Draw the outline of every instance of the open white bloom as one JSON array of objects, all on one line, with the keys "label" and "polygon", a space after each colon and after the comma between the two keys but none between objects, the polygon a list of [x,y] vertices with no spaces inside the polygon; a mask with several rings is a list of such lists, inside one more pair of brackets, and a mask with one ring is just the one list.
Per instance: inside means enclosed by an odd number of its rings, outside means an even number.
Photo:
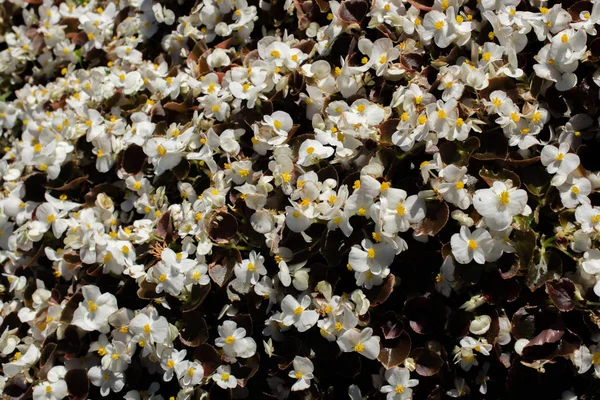
[{"label": "open white bloom", "polygon": [[527,194],[525,190],[507,186],[505,182],[495,181],[490,189],[481,189],[476,192],[473,197],[473,204],[475,208],[485,219],[486,224],[493,230],[503,230],[509,227],[512,222],[514,216],[522,214],[527,216],[531,211],[527,204]]},{"label": "open white bloom", "polygon": [[217,368],[216,372],[212,375],[212,379],[216,382],[217,385],[223,389],[234,389],[237,385],[237,381],[236,377],[231,374],[231,367],[228,365],[222,365]]},{"label": "open white bloom", "polygon": [[451,243],[452,253],[458,263],[466,264],[474,260],[479,264],[484,264],[488,259],[493,246],[493,241],[489,232],[482,228],[477,229],[473,232],[470,231],[468,227],[462,226],[459,233],[454,234],[451,238]]},{"label": "open white bloom", "polygon": [[380,243],[374,243],[367,239],[365,239],[361,242],[361,246],[355,245],[350,251],[348,263],[354,271],[361,272],[369,271],[373,274],[378,275],[386,268],[390,266],[394,259],[396,252],[390,245],[384,242]]},{"label": "open white bloom", "polygon": [[295,326],[300,333],[306,331],[316,324],[319,317],[318,313],[314,310],[308,310],[311,304],[311,298],[307,295],[302,297],[301,302],[298,302],[292,295],[288,295],[282,300],[281,305],[282,311],[280,317],[281,322],[286,326]]},{"label": "open white bloom", "polygon": [[291,387],[291,391],[299,391],[304,390],[310,387],[310,382],[313,378],[313,374],[314,368],[313,364],[308,358],[296,356],[293,361],[293,369],[289,372],[288,376],[297,380]]},{"label": "open white bloom", "polygon": [[551,174],[556,174],[552,179],[552,184],[555,186],[559,186],[567,179],[568,175],[578,167],[580,163],[579,157],[573,153],[569,153],[570,145],[567,143],[561,143],[558,148],[551,145],[545,145],[541,152],[541,161],[544,166],[546,166],[546,170]]},{"label": "open white bloom", "polygon": [[412,389],[410,388],[417,386],[419,382],[417,379],[410,379],[410,371],[405,368],[394,367],[385,371],[385,378],[388,384],[381,387],[380,391],[386,394],[386,400],[403,400],[412,398]]},{"label": "open white bloom", "polygon": [[110,293],[101,293],[99,287],[92,285],[87,285],[82,288],[83,300],[73,314],[72,324],[86,331],[99,331],[102,333],[108,333],[109,329],[108,319],[118,309],[116,297]]},{"label": "open white bloom", "polygon": [[377,336],[373,336],[373,332],[372,328],[368,327],[360,331],[357,329],[352,329],[348,330],[338,338],[337,342],[340,348],[344,352],[356,352],[372,360],[376,359],[380,351],[380,338]]},{"label": "open white bloom", "polygon": [[238,328],[236,322],[227,320],[222,323],[218,328],[219,337],[215,341],[216,346],[223,348],[225,355],[235,358],[235,357],[248,358],[254,355],[256,351],[256,342],[250,337],[246,337],[246,330],[243,328]]}]

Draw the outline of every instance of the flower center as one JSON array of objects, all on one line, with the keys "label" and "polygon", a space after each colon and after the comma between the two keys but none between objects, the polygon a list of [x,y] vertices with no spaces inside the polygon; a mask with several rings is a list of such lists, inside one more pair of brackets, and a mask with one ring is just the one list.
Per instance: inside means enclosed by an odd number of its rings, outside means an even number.
[{"label": "flower center", "polygon": [[92,301],[88,301],[88,311],[91,312],[95,312],[97,309],[97,305]]},{"label": "flower center", "polygon": [[119,355],[115,353],[111,355],[112,359],[117,360],[119,359]]},{"label": "flower center", "polygon": [[281,129],[282,125],[280,121],[279,120],[275,120],[273,123],[274,127],[277,129]]},{"label": "flower center", "polygon": [[556,157],[555,160],[558,161],[562,161],[564,158],[564,154],[559,152]]},{"label": "flower center", "polygon": [[592,364],[597,365],[599,365],[600,363],[600,352],[594,352],[592,358]]},{"label": "flower center", "polygon": [[300,371],[299,371],[295,373],[295,377],[298,379],[301,379],[303,375]]},{"label": "flower center", "polygon": [[359,352],[359,353],[363,351],[364,349],[364,345],[361,343],[358,344],[354,346],[354,351]]},{"label": "flower center", "polygon": [[172,359],[167,362],[167,366],[170,370],[171,369],[174,367],[175,363]]},{"label": "flower center", "polygon": [[572,186],[571,191],[573,194],[578,195],[580,193],[580,189],[576,186]]},{"label": "flower center", "polygon": [[165,281],[167,278],[166,274],[161,274],[159,278],[159,280],[161,283]]},{"label": "flower center", "polygon": [[437,114],[438,118],[443,119],[445,119],[447,115],[445,111],[443,109],[439,109],[441,110],[438,110]]},{"label": "flower center", "polygon": [[434,23],[434,28],[439,31],[440,30],[445,26],[445,22],[443,20],[439,20]]},{"label": "flower center", "polygon": [[149,334],[151,331],[151,326],[149,324],[145,324],[143,329],[146,334]]},{"label": "flower center", "polygon": [[296,315],[302,314],[303,310],[304,309],[300,306],[299,306],[297,307],[293,310],[293,313]]},{"label": "flower center", "polygon": [[226,336],[225,343],[228,344],[229,344],[229,345],[234,343],[235,342],[235,338],[232,336],[228,336],[227,338]]},{"label": "flower center", "polygon": [[468,241],[468,246],[472,251],[476,250],[478,246],[476,241],[471,239],[471,240]]},{"label": "flower center", "polygon": [[463,189],[465,185],[464,184],[462,181],[459,181],[455,183],[455,187],[458,191],[459,190]]},{"label": "flower center", "polygon": [[372,248],[368,249],[367,252],[368,258],[372,258],[371,259],[375,258],[376,254],[375,250]]},{"label": "flower center", "polygon": [[224,373],[221,375],[221,379],[224,381],[228,381],[230,377],[230,374],[228,373]]},{"label": "flower center", "polygon": [[46,393],[51,393],[52,391],[52,387],[49,385],[47,385],[45,389]]},{"label": "flower center", "polygon": [[597,214],[593,216],[592,217],[591,219],[592,223],[596,223],[600,222],[600,214]]},{"label": "flower center", "polygon": [[248,263],[248,268],[247,266],[248,271],[253,272],[255,269],[255,267],[253,263]]},{"label": "flower center", "polygon": [[404,393],[405,389],[405,386],[403,385],[398,385],[395,387],[395,391],[397,394],[401,394]]},{"label": "flower center", "polygon": [[499,200],[500,204],[505,205],[509,204],[510,200],[510,196],[508,191],[503,191],[499,196]]},{"label": "flower center", "polygon": [[482,54],[482,59],[485,61],[489,61],[491,58],[491,54],[490,52],[486,52]]}]

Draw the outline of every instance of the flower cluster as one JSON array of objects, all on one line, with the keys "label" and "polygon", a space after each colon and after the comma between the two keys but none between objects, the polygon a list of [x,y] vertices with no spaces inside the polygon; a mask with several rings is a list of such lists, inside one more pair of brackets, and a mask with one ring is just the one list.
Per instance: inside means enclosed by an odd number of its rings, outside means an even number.
[{"label": "flower cluster", "polygon": [[0,282],[0,391],[10,397],[32,396],[35,400],[116,396],[131,399],[256,398],[267,395],[281,400],[299,395],[303,398],[399,399],[480,396],[520,398],[534,388],[541,399],[592,397],[600,371],[600,163],[595,155],[600,147],[599,1],[480,0],[205,1],[102,0],[0,0],[0,258],[3,270]]}]

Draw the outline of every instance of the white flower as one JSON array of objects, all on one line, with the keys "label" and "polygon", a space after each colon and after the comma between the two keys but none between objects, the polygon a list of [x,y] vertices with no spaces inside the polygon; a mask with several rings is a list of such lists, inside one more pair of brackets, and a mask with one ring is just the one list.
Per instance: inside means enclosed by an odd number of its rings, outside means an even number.
[{"label": "white flower", "polygon": [[581,224],[581,229],[586,233],[592,233],[595,229],[595,231],[600,232],[600,208],[596,207],[593,207],[589,204],[585,203],[578,206],[575,211],[575,217],[577,221]]},{"label": "white flower", "polygon": [[55,382],[42,382],[36,385],[33,389],[33,400],[58,400],[62,399],[67,396],[68,392],[67,383],[61,379]]},{"label": "white flower", "polygon": [[390,245],[384,242],[380,243],[374,243],[367,239],[365,239],[361,242],[361,246],[356,245],[351,248],[348,261],[353,270],[359,272],[369,271],[373,274],[378,275],[386,268],[390,266],[394,259],[396,252]]},{"label": "white flower", "polygon": [[104,370],[98,366],[94,366],[88,370],[88,376],[91,383],[95,386],[100,387],[100,392],[103,397],[107,396],[111,391],[116,393],[120,392],[123,388],[125,383],[125,377],[123,373],[117,373],[110,371]]},{"label": "white flower", "polygon": [[224,389],[234,389],[237,385],[237,381],[236,377],[231,374],[231,367],[228,365],[222,365],[217,368],[215,373],[213,374],[212,378],[218,386]]},{"label": "white flower", "polygon": [[[453,24],[448,23],[447,19],[445,14],[436,10],[432,10],[425,15],[422,24],[423,30],[419,32],[424,42],[428,42],[433,38],[437,46],[441,48],[446,48],[453,42],[456,37],[455,29]],[[454,14],[452,7],[448,7],[447,13],[451,13]]]},{"label": "white flower", "polygon": [[73,314],[72,324],[86,331],[93,331],[97,330],[104,334],[109,332],[108,318],[118,309],[116,297],[110,293],[101,294],[100,290],[97,286],[91,285],[87,285],[82,288],[83,300]]},{"label": "white flower", "polygon": [[546,166],[546,170],[551,174],[556,174],[551,181],[554,186],[559,186],[565,181],[569,174],[575,170],[580,165],[580,158],[575,154],[569,153],[570,145],[567,143],[561,143],[558,148],[551,145],[545,145],[541,152],[541,161],[544,166]]},{"label": "white flower", "polygon": [[311,303],[310,296],[306,295],[302,297],[301,302],[298,302],[292,295],[288,295],[282,300],[281,305],[282,311],[280,317],[282,323],[286,326],[295,326],[300,333],[306,331],[316,324],[319,317],[318,313],[314,310],[307,310]]},{"label": "white flower", "polygon": [[467,264],[473,260],[480,264],[484,264],[486,261],[493,246],[493,241],[491,235],[487,230],[480,228],[471,233],[467,227],[462,226],[459,233],[454,234],[451,238],[451,243],[452,253],[458,263]]},{"label": "white flower", "polygon": [[405,368],[394,367],[385,371],[385,378],[388,384],[381,387],[380,391],[383,393],[387,393],[386,398],[388,400],[403,400],[412,398],[412,389],[410,388],[417,386],[419,382],[417,379],[410,379],[410,371]]},{"label": "white flower", "polygon": [[515,215],[523,214],[527,215],[531,211],[527,205],[527,194],[525,190],[509,187],[504,183],[496,180],[491,188],[478,190],[473,197],[473,204],[478,213],[484,217],[486,223],[491,229],[499,231],[509,227]]},{"label": "white flower", "polygon": [[163,343],[167,340],[169,333],[169,325],[165,317],[157,315],[158,313],[154,307],[150,307],[147,312],[142,312],[136,315],[129,323],[129,328],[132,333],[150,343]]},{"label": "white flower", "polygon": [[262,275],[264,275],[268,272],[264,266],[264,257],[258,253],[252,250],[249,255],[249,259],[243,261],[235,266],[234,270],[236,277],[246,283],[249,283],[253,285],[257,283]]},{"label": "white flower", "polygon": [[337,342],[340,348],[344,352],[356,352],[372,360],[376,359],[380,351],[380,338],[377,336],[372,336],[373,332],[372,328],[368,327],[360,331],[357,329],[351,329],[345,332],[343,335],[338,338]]},{"label": "white flower", "polygon": [[298,380],[292,385],[291,391],[299,391],[304,390],[310,387],[310,380],[313,379],[313,375],[314,367],[312,362],[308,358],[296,356],[293,361],[293,369],[289,372],[288,376]]},{"label": "white flower", "polygon": [[256,342],[251,338],[246,338],[246,330],[243,328],[238,328],[236,322],[227,320],[229,321],[224,321],[222,325],[218,327],[218,332],[220,337],[215,340],[216,347],[222,347],[225,354],[229,357],[234,357],[248,358],[254,355],[256,351]]},{"label": "white flower", "polygon": [[328,146],[324,146],[317,140],[310,139],[303,142],[300,147],[299,151],[298,164],[304,166],[308,166],[319,163],[323,159],[329,158],[334,152],[334,149]]},{"label": "white flower", "polygon": [[567,208],[574,208],[581,204],[589,204],[591,199],[587,198],[591,191],[591,183],[587,178],[581,177],[576,177],[570,174],[565,181],[558,188],[563,205]]},{"label": "white flower", "polygon": [[201,364],[195,361],[184,360],[183,362],[180,362],[175,365],[175,372],[179,380],[180,385],[184,387],[188,387],[197,385],[201,382],[204,377],[204,370]]}]

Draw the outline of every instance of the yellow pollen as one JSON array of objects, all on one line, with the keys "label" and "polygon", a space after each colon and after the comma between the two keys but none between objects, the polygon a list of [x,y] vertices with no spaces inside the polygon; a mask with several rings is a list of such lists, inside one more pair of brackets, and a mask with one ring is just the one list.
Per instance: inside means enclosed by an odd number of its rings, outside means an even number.
[{"label": "yellow pollen", "polygon": [[380,191],[383,192],[389,189],[391,186],[389,182],[382,182],[380,186]]},{"label": "yellow pollen", "polygon": [[505,205],[509,204],[510,202],[510,196],[508,191],[503,191],[499,196],[499,200],[500,204]]},{"label": "yellow pollen", "polygon": [[455,187],[458,191],[459,190],[463,189],[465,185],[464,184],[462,181],[459,181],[455,183]]},{"label": "yellow pollen", "polygon": [[242,169],[238,172],[240,176],[241,177],[245,177],[249,175],[250,173],[250,171],[246,169]]},{"label": "yellow pollen", "polygon": [[409,114],[407,112],[403,112],[401,116],[401,118],[402,122],[406,122],[409,118]]},{"label": "yellow pollen", "polygon": [[495,33],[493,32],[489,32],[488,37],[490,40],[494,40],[495,36]]},{"label": "yellow pollen", "polygon": [[398,385],[395,387],[395,391],[397,394],[401,394],[404,393],[405,389],[405,386],[403,385]]},{"label": "yellow pollen", "polygon": [[558,161],[562,161],[564,158],[564,154],[559,152],[556,157],[555,160]]},{"label": "yellow pollen", "polygon": [[278,50],[272,50],[270,53],[270,54],[272,57],[276,57],[276,58],[280,57],[281,54],[280,53]]},{"label": "yellow pollen", "polygon": [[422,100],[422,96],[416,96],[415,99],[415,104],[418,105],[420,104]]},{"label": "yellow pollen", "polygon": [[221,380],[226,381],[228,381],[230,377],[230,374],[228,373],[223,373],[221,376]]},{"label": "yellow pollen", "polygon": [[297,315],[301,314],[304,310],[301,306],[299,306],[297,307],[293,310],[293,312],[296,316]]},{"label": "yellow pollen", "polygon": [[234,343],[235,342],[235,338],[232,336],[228,336],[227,338],[226,336],[225,343],[229,345]]},{"label": "yellow pollen", "polygon": [[525,135],[529,133],[530,131],[530,129],[528,128],[524,128],[520,130],[520,133],[523,135]]},{"label": "yellow pollen", "polygon": [[437,114],[438,118],[443,119],[445,119],[447,116],[446,112],[442,109],[441,109],[439,110],[438,110]]},{"label": "yellow pollen", "polygon": [[357,213],[359,216],[363,216],[366,215],[366,209],[361,207],[357,212]]},{"label": "yellow pollen", "polygon": [[45,389],[46,393],[51,393],[52,391],[52,387],[49,385],[47,385]]},{"label": "yellow pollen", "polygon": [[476,241],[471,239],[471,240],[468,241],[468,245],[469,249],[473,250],[473,251],[477,249],[478,246]]},{"label": "yellow pollen", "polygon": [[105,353],[107,353],[105,348],[103,347],[102,347],[97,350],[97,351],[100,356],[103,356],[107,354]]},{"label": "yellow pollen", "polygon": [[542,113],[540,111],[536,111],[533,116],[531,120],[532,120],[532,122],[536,123],[540,121],[542,117]]},{"label": "yellow pollen", "polygon": [[41,143],[39,143],[33,146],[34,152],[38,152],[38,153],[42,150],[43,146]]},{"label": "yellow pollen", "polygon": [[435,281],[438,283],[442,281],[443,279],[441,274],[437,274],[435,278]]},{"label": "yellow pollen", "polygon": [[284,182],[285,183],[289,183],[291,179],[291,174],[288,172],[284,172],[282,175],[282,179]]},{"label": "yellow pollen", "polygon": [[141,182],[135,182],[133,185],[134,190],[138,190],[140,189],[142,185]]},{"label": "yellow pollen", "polygon": [[273,125],[276,129],[281,129],[282,125],[282,123],[278,120],[274,120]]},{"label": "yellow pollen", "polygon": [[314,147],[310,147],[306,149],[306,152],[309,154],[313,154],[315,150]]},{"label": "yellow pollen", "polygon": [[367,64],[369,60],[367,57],[363,57],[361,60],[362,65],[363,64]]},{"label": "yellow pollen", "polygon": [[421,25],[422,22],[420,18],[416,18],[414,21],[414,24],[418,26]]},{"label": "yellow pollen", "polygon": [[381,235],[379,233],[375,232],[373,232],[372,235],[373,240],[378,243],[381,241]]},{"label": "yellow pollen", "polygon": [[307,199],[309,198],[303,198],[300,204],[301,206],[305,207],[309,205],[310,204],[310,200]]},{"label": "yellow pollen", "polygon": [[175,364],[176,363],[172,360],[169,360],[167,363],[167,367],[170,369],[174,368]]},{"label": "yellow pollen", "polygon": [[595,352],[592,357],[592,364],[595,365],[599,365],[600,363],[600,352]]},{"label": "yellow pollen", "polygon": [[482,59],[485,61],[489,61],[491,58],[491,54],[490,52],[486,52],[482,54]]},{"label": "yellow pollen", "polygon": [[502,105],[502,101],[498,98],[494,98],[493,97],[492,102],[494,105],[494,106],[499,107]]},{"label": "yellow pollen", "polygon": [[561,37],[561,42],[563,43],[567,43],[569,39],[568,35],[565,32]]},{"label": "yellow pollen", "polygon": [[51,214],[47,216],[46,219],[47,222],[50,223],[54,222],[56,219],[56,217],[52,214]]},{"label": "yellow pollen", "polygon": [[464,120],[462,118],[458,118],[456,121],[456,126],[461,127],[464,125]]},{"label": "yellow pollen", "polygon": [[379,63],[382,64],[386,63],[387,59],[386,56],[382,55],[379,60]]},{"label": "yellow pollen", "polygon": [[355,352],[359,352],[359,353],[363,351],[364,351],[364,345],[361,343],[358,344],[354,346],[354,350]]},{"label": "yellow pollen", "polygon": [[292,214],[292,216],[295,218],[299,218],[301,214],[299,213],[301,212],[295,211]]},{"label": "yellow pollen", "polygon": [[118,360],[119,359],[119,355],[115,353],[114,352],[111,356],[114,360]]},{"label": "yellow pollen", "polygon": [[401,204],[396,207],[396,211],[398,215],[402,216],[404,215],[406,211],[404,206]]},{"label": "yellow pollen", "polygon": [[156,149],[157,151],[160,156],[164,156],[167,152],[167,151],[162,145],[158,145]]},{"label": "yellow pollen", "polygon": [[111,261],[112,259],[113,258],[111,253],[106,253],[103,257],[103,262],[105,263]]},{"label": "yellow pollen", "polygon": [[540,7],[539,10],[541,14],[545,14],[548,13],[549,9],[545,7]]},{"label": "yellow pollen", "polygon": [[575,133],[574,131],[574,135],[577,137],[578,137],[582,134],[581,133],[580,131],[576,131]]},{"label": "yellow pollen", "polygon": [[253,263],[248,263],[248,266],[247,267],[248,271],[253,272],[255,269],[255,267]]},{"label": "yellow pollen", "polygon": [[440,30],[445,26],[445,22],[443,20],[439,20],[434,23],[434,27],[436,30]]},{"label": "yellow pollen", "polygon": [[511,120],[514,122],[519,122],[521,118],[517,112],[512,112],[510,115]]},{"label": "yellow pollen", "polygon": [[355,181],[353,185],[353,189],[359,189],[361,185],[360,180],[355,180]]},{"label": "yellow pollen", "polygon": [[166,274],[162,274],[159,276],[159,280],[162,284],[162,282],[166,281],[167,277],[167,275]]},{"label": "yellow pollen", "polygon": [[218,105],[214,105],[211,110],[214,113],[218,112],[220,110],[220,106]]},{"label": "yellow pollen", "polygon": [[596,223],[595,224],[600,222],[600,214],[597,214],[591,217],[591,219],[592,223]]},{"label": "yellow pollen", "polygon": [[338,332],[342,330],[343,329],[343,325],[339,322],[336,322],[335,324],[335,328]]},{"label": "yellow pollen", "polygon": [[572,186],[571,191],[573,194],[578,195],[580,193],[580,189],[576,186]]},{"label": "yellow pollen", "polygon": [[95,312],[97,309],[97,305],[92,301],[88,301],[88,311],[93,312]]},{"label": "yellow pollen", "polygon": [[338,196],[332,195],[327,199],[328,203],[333,204],[334,204],[337,198],[337,197]]},{"label": "yellow pollen", "polygon": [[295,54],[291,56],[292,61],[296,62],[297,60],[298,62],[298,55]]},{"label": "yellow pollen", "polygon": [[422,114],[424,115],[419,116],[418,120],[417,120],[420,125],[422,125],[426,123],[427,122],[427,118],[426,115]]},{"label": "yellow pollen", "polygon": [[375,258],[376,254],[375,250],[373,248],[369,248],[367,251],[368,258],[372,258],[371,259]]}]

